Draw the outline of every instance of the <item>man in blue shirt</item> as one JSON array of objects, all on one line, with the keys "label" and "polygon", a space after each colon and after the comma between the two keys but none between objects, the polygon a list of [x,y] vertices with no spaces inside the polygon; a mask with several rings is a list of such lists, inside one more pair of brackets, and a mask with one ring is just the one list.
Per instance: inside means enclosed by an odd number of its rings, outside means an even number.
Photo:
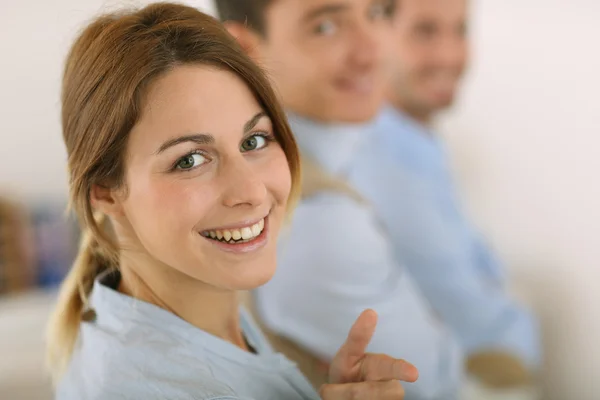
[{"label": "man in blue shirt", "polygon": [[376,165],[378,156],[365,148],[372,132],[372,124],[385,100],[387,58],[392,37],[391,22],[395,0],[219,0],[215,5],[229,30],[254,59],[269,72],[289,114],[289,120],[303,155],[303,195],[288,230],[282,236],[275,278],[256,293],[256,308],[262,320],[272,331],[294,342],[326,362],[331,360],[341,339],[359,313],[366,308],[373,308],[379,313],[379,323],[368,350],[410,360],[420,370],[417,383],[404,385],[409,400],[455,400],[461,387],[464,358],[457,339],[437,317],[402,264],[394,257],[392,241],[381,228],[376,212],[353,188],[352,171]]},{"label": "man in blue shirt", "polygon": [[[289,114],[290,122],[304,156],[319,167],[315,178],[314,168],[304,168],[305,179],[317,188],[302,198],[288,232],[283,236],[276,277],[257,292],[257,310],[268,327],[326,361],[330,360],[341,337],[362,309],[370,307],[380,313],[379,325],[368,351],[386,353],[412,361],[421,371],[418,383],[406,386],[408,399],[456,399],[462,383],[463,363],[480,378],[499,384],[522,382],[523,370],[537,366],[537,333],[531,316],[504,294],[500,272],[473,235],[453,202],[436,202],[451,195],[449,179],[446,186],[427,178],[427,170],[436,168],[432,158],[414,157],[415,167],[424,166],[422,170],[412,170],[401,163],[401,153],[412,154],[416,151],[398,141],[402,138],[397,124],[391,125],[387,136],[372,124],[382,104],[381,80],[385,62],[387,29],[386,10],[393,1],[362,0],[220,0],[216,4],[229,29],[240,43],[270,74]],[[428,68],[414,78],[437,99],[444,99],[449,80],[459,78],[463,66],[451,72]],[[407,0],[401,5],[397,21],[399,30],[422,2],[435,8],[458,3],[454,0]],[[379,121],[385,125],[386,116],[401,115],[390,107]],[[426,24],[418,29],[433,34],[438,27]],[[466,233],[455,228],[456,221],[463,223]],[[462,346],[468,351],[469,359],[463,358]],[[415,136],[427,142],[431,135]]]},{"label": "man in blue shirt", "polygon": [[467,25],[467,0],[405,0],[395,20],[396,39],[395,43],[392,82],[389,93],[389,106],[382,112],[371,143],[379,157],[380,169],[362,170],[352,182],[378,211],[381,222],[391,237],[396,257],[406,267],[441,320],[455,332],[469,359],[468,369],[476,375],[483,375],[479,369],[520,368],[533,372],[539,368],[541,360],[538,327],[532,315],[509,296],[506,290],[502,266],[463,213],[455,192],[444,147],[429,126],[435,114],[451,105],[468,60]]}]

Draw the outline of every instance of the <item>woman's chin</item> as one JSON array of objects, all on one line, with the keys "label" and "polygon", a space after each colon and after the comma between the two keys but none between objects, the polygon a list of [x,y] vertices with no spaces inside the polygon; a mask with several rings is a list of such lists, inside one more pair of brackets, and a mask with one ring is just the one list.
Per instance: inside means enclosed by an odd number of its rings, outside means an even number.
[{"label": "woman's chin", "polygon": [[254,268],[250,267],[242,273],[236,275],[234,280],[231,283],[231,288],[235,290],[252,290],[262,286],[271,280],[276,270],[275,265],[272,267],[265,267],[264,264],[258,268]]}]

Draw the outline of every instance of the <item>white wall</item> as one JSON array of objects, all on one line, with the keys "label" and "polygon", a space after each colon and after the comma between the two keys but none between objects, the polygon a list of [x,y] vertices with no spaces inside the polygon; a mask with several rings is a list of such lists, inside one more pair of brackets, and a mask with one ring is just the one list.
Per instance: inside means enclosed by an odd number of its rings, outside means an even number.
[{"label": "white wall", "polygon": [[[474,32],[476,57],[460,106],[445,120],[443,127],[469,208],[509,264],[515,283],[527,292],[531,302],[542,317],[548,361],[546,380],[548,399],[594,399],[599,392],[600,346],[594,342],[600,337],[600,313],[597,309],[600,277],[597,261],[600,257],[600,186],[597,174],[600,170],[600,74],[600,2],[593,0],[474,0]],[[66,192],[65,155],[61,141],[59,121],[59,90],[63,58],[76,30],[95,13],[123,3],[115,0],[62,0],[27,2],[22,0],[0,0],[0,178],[0,188],[11,187],[29,199],[50,198],[63,199]],[[208,0],[194,0],[187,3],[206,7]],[[134,5],[146,0],[125,2]]]},{"label": "white wall", "polygon": [[[60,122],[60,80],[65,56],[72,41],[84,22],[101,12],[124,6],[131,6],[150,3],[150,0],[58,0],[44,1],[0,0],[0,14],[2,18],[0,25],[0,192],[10,189],[26,198],[35,199],[49,197],[55,200],[63,200],[67,192],[66,169],[66,156],[61,139]],[[213,8],[211,0],[183,0],[182,2],[211,12]]]},{"label": "white wall", "polygon": [[474,0],[474,63],[461,101],[442,126],[470,209],[509,264],[514,281],[525,291],[542,318],[547,359],[546,384],[548,399],[574,399],[583,400],[600,398],[600,246],[600,7],[600,2],[593,0]]}]

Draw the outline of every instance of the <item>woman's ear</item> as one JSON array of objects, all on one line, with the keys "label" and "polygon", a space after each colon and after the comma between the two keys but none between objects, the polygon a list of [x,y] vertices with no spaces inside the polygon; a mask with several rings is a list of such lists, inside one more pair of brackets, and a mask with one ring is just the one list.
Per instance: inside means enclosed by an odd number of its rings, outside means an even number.
[{"label": "woman's ear", "polygon": [[115,189],[96,184],[92,186],[90,194],[90,200],[93,208],[100,211],[107,216],[116,217],[123,214],[123,208],[120,196]]},{"label": "woman's ear", "polygon": [[223,24],[230,34],[237,40],[239,44],[246,53],[248,55],[256,62],[260,62],[260,51],[261,37],[257,32],[245,25],[238,22],[227,21]]}]

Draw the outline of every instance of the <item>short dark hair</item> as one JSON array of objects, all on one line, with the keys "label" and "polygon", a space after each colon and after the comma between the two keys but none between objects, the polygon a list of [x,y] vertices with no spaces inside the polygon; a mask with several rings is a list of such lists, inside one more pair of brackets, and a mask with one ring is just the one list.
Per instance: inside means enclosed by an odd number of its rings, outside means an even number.
[{"label": "short dark hair", "polygon": [[223,22],[230,21],[241,23],[263,35],[266,35],[266,29],[265,12],[267,7],[271,4],[273,0],[215,0],[216,8],[218,12],[220,20]]}]

